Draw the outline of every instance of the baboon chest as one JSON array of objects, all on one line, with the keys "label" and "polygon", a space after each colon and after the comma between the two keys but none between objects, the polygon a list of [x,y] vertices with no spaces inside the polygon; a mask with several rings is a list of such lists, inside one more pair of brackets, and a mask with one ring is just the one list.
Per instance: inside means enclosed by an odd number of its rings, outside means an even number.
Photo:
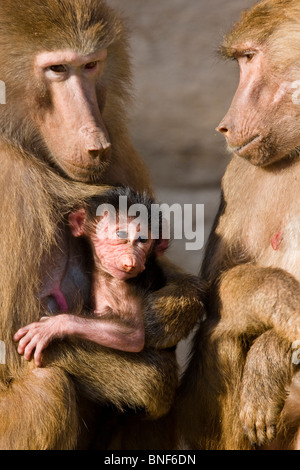
[{"label": "baboon chest", "polygon": [[279,267],[288,271],[300,280],[300,163],[296,162],[281,168],[277,167],[274,171],[256,167],[240,159],[234,158],[228,168],[223,181],[223,187],[225,203],[225,210],[219,221],[217,233],[222,240],[224,246],[236,246],[238,250],[244,252],[240,255],[245,259],[256,262],[261,265]]}]

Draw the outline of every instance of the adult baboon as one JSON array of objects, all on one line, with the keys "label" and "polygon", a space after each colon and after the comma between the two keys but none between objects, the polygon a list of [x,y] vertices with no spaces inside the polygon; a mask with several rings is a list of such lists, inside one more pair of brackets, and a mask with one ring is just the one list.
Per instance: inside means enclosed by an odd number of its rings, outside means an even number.
[{"label": "adult baboon", "polygon": [[[164,288],[149,296],[144,309],[147,348],[138,354],[117,352],[83,341],[63,341],[57,348],[54,342],[44,353],[44,368],[37,369],[18,355],[13,336],[20,327],[39,320],[44,313],[38,295],[47,259],[52,258],[52,247],[60,244],[60,228],[66,215],[74,205],[99,191],[99,184],[128,185],[138,191],[152,192],[147,173],[128,136],[126,110],[129,103],[130,79],[126,33],[119,17],[102,0],[25,0],[17,3],[0,0],[0,78],[5,82],[7,92],[6,103],[0,109],[0,156],[1,160],[0,193],[2,216],[0,254],[1,273],[0,300],[0,338],[6,349],[6,364],[0,366],[0,449],[69,449],[89,445],[92,435],[88,436],[88,443],[79,444],[79,436],[88,418],[81,415],[82,408],[92,411],[90,403],[85,407],[83,397],[102,403],[109,402],[121,408],[126,406],[145,409],[153,418],[164,414],[170,406],[177,380],[175,352],[154,348],[168,329],[170,317],[181,335],[182,308],[175,298],[172,305],[165,306]],[[181,275],[166,264],[163,273],[171,283],[178,283],[177,298],[190,286],[181,282]],[[199,284],[194,286],[194,295],[198,296]],[[183,321],[187,330],[190,323]]]},{"label": "adult baboon", "polygon": [[299,387],[291,352],[293,342],[300,339],[300,284],[299,241],[300,217],[298,196],[300,168],[299,156],[300,142],[299,124],[300,120],[299,94],[300,62],[300,5],[298,0],[264,0],[245,13],[224,42],[221,50],[225,56],[238,61],[240,69],[240,83],[230,109],[218,129],[226,138],[229,148],[234,154],[222,182],[222,201],[207,248],[201,275],[210,284],[206,304],[208,322],[199,331],[195,339],[192,359],[182,384],[180,408],[183,435],[192,448],[217,449],[246,449],[272,441],[275,448],[300,447],[295,438],[300,422]]}]

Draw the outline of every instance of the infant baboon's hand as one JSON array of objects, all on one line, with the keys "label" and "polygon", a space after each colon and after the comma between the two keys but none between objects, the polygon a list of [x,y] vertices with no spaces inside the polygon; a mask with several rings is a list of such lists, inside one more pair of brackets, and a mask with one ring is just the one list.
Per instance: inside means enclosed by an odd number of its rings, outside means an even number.
[{"label": "infant baboon's hand", "polygon": [[14,341],[19,342],[18,347],[18,353],[25,356],[24,357],[28,362],[31,358],[34,350],[34,359],[37,367],[41,367],[42,363],[42,352],[49,344],[52,340],[63,336],[63,330],[62,326],[64,321],[64,314],[51,317],[43,317],[39,322],[35,322],[20,329],[18,331],[14,336]]}]

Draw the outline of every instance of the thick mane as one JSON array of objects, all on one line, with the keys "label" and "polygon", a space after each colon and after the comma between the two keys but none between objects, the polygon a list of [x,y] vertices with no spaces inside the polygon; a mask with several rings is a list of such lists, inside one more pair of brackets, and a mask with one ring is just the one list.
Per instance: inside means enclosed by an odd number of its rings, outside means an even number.
[{"label": "thick mane", "polygon": [[101,1],[95,0],[25,0],[18,3],[17,9],[15,3],[3,0],[0,3],[0,34],[13,38],[19,43],[25,42],[24,48],[28,51],[29,44],[34,44],[35,50],[51,50],[56,48],[59,43],[61,48],[71,48],[81,53],[86,54],[108,46],[122,36],[124,27],[120,18],[105,4]]},{"label": "thick mane", "polygon": [[272,1],[266,0],[259,3],[249,10],[242,12],[240,19],[235,24],[231,32],[226,36],[221,49],[221,53],[227,57],[231,57],[235,48],[245,42],[252,42],[258,45],[264,44],[282,25],[291,24],[297,25],[299,31],[300,6],[298,0],[284,0]]}]

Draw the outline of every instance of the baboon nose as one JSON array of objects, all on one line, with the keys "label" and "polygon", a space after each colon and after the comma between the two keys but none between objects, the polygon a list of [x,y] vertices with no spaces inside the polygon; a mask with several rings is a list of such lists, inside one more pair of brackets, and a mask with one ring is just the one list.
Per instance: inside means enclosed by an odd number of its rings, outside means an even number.
[{"label": "baboon nose", "polygon": [[101,160],[108,160],[110,156],[111,149],[111,145],[109,143],[106,148],[96,149],[89,149],[88,152],[91,158],[93,159],[97,159],[101,158]]},{"label": "baboon nose", "polygon": [[225,126],[227,125],[222,123],[215,129],[222,134],[226,135],[227,134],[229,129],[228,130],[228,126]]},{"label": "baboon nose", "polygon": [[122,265],[123,263],[123,268],[126,272],[130,272],[131,271],[135,268],[137,264],[135,259],[130,257],[124,259]]},{"label": "baboon nose", "polygon": [[126,265],[123,265],[123,270],[128,273],[129,273],[134,270],[134,267]]},{"label": "baboon nose", "polygon": [[101,153],[101,151],[99,150],[89,150],[89,155],[94,159],[95,159],[99,157],[100,157]]},{"label": "baboon nose", "polygon": [[85,154],[88,154],[91,159],[95,159],[108,160],[110,156],[111,152],[111,144],[106,134],[102,128],[92,125],[88,125],[81,128],[79,132],[82,137],[81,141],[82,148]]}]

